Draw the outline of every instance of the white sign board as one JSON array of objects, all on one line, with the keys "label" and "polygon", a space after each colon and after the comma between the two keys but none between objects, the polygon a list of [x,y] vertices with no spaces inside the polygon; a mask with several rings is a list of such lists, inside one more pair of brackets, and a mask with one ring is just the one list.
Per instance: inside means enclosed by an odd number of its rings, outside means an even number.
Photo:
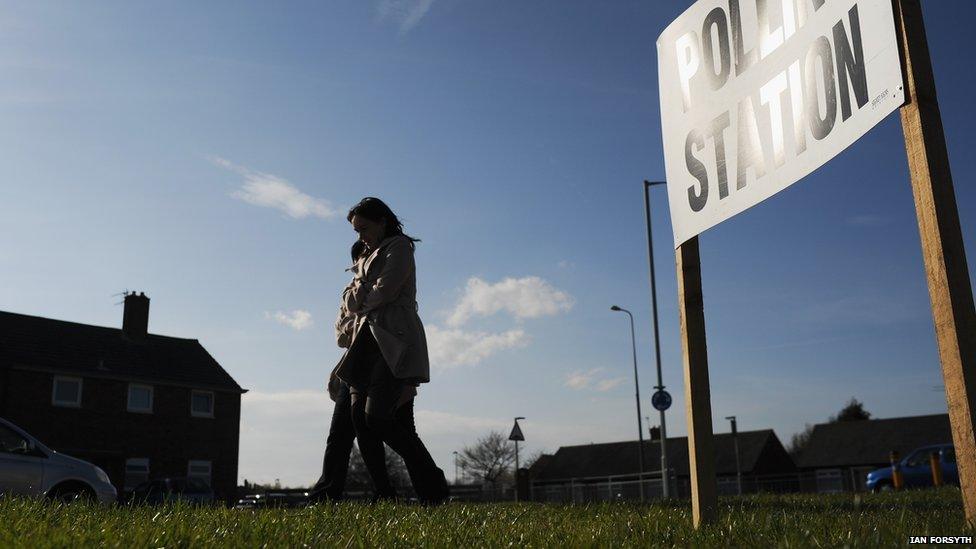
[{"label": "white sign board", "polygon": [[892,0],[699,0],[663,31],[657,42],[664,154],[675,246],[786,188],[841,152],[905,102]]}]

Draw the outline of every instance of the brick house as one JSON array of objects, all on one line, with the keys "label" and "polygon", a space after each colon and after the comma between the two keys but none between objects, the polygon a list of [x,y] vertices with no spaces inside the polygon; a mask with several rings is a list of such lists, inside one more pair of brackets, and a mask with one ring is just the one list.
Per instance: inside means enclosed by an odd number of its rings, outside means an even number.
[{"label": "brick house", "polygon": [[132,292],[125,297],[122,329],[101,327],[0,311],[0,415],[34,435],[54,450],[92,462],[105,470],[121,495],[149,477],[174,476],[193,476],[209,482],[219,499],[230,500],[236,496],[241,396],[244,391],[197,340],[148,334],[149,297]]}]

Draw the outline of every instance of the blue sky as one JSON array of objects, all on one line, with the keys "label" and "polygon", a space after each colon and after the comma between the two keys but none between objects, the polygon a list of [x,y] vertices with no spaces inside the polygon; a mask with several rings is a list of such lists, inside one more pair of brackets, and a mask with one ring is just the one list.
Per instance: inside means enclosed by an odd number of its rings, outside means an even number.
[{"label": "blue sky", "polygon": [[[105,326],[121,326],[120,291],[141,290],[151,296],[150,331],[198,339],[250,393],[244,396],[240,478],[300,485],[316,480],[331,408],[322,386],[338,356],[331,328],[354,234],[344,218],[346,209],[364,195],[382,196],[402,217],[408,232],[422,239],[417,252],[421,314],[430,336],[435,372],[417,399],[418,427],[443,469],[452,472],[451,453],[493,429],[508,431],[513,416],[523,415],[527,453],[566,445],[636,438],[629,325],[612,303],[635,313],[643,406],[648,416],[654,375],[641,180],[663,178],[654,40],[688,2],[478,2],[471,0],[379,1],[277,4],[107,2],[82,6],[41,2],[0,5],[0,309]],[[781,439],[836,412],[852,396],[879,418],[946,411],[900,123],[894,114],[845,152],[785,192],[701,235],[701,253],[715,429],[727,431],[723,416],[736,414],[742,430],[774,428]],[[925,14],[964,234],[973,266],[976,193],[967,152],[972,148],[971,59],[957,46],[976,10],[971,1],[925,2]],[[675,399],[668,421],[672,436],[686,433],[673,256],[665,192],[653,194],[664,378]]]}]

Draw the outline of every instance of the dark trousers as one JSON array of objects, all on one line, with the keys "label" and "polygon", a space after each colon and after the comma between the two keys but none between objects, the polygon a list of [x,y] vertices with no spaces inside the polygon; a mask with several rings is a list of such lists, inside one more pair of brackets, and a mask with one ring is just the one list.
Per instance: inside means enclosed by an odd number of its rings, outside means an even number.
[{"label": "dark trousers", "polygon": [[[351,451],[356,434],[352,419],[351,396],[348,385],[342,383],[336,399],[324,454],[322,474],[314,486],[310,489],[309,498],[313,500],[339,500],[343,498]],[[363,441],[362,437],[358,440],[361,453],[364,457],[374,483],[374,489],[379,496],[386,496],[393,493],[385,467],[385,451],[381,442],[374,438]],[[375,471],[377,455],[379,460],[380,470]],[[370,455],[370,460],[366,461],[366,454]]]},{"label": "dark trousers", "polygon": [[384,482],[389,485],[388,475],[385,466],[385,456],[382,452],[383,442],[403,458],[415,492],[422,502],[440,502],[448,496],[447,483],[442,470],[438,468],[416,432],[413,409],[413,399],[397,407],[404,388],[404,382],[393,376],[371,334],[367,331],[360,335],[366,337],[360,350],[357,367],[369,368],[366,372],[360,371],[365,382],[353,389],[352,408],[352,421],[364,460],[381,496],[379,484]]},{"label": "dark trousers", "polygon": [[[367,413],[365,399],[360,398],[353,401],[352,414],[357,436],[360,441],[369,440],[369,449],[382,448],[383,442],[402,457],[415,492],[421,502],[440,502],[448,496],[447,482],[443,472],[435,463],[416,431],[414,418],[413,399],[396,409],[393,418],[384,418]],[[380,468],[384,455],[367,460],[365,452],[361,446],[370,474],[374,475],[374,468],[370,466],[370,462],[377,463],[376,473],[388,482],[388,474],[384,464]]]}]

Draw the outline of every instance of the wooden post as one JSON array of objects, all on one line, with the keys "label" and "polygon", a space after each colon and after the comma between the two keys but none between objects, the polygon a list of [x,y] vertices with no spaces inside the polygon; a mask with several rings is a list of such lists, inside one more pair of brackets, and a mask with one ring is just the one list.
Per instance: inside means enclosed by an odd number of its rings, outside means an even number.
[{"label": "wooden post", "polygon": [[676,251],[679,309],[684,371],[688,441],[693,519],[693,524],[696,528],[716,520],[717,500],[717,488],[714,461],[714,451],[709,382],[698,236],[680,245]]},{"label": "wooden post", "polygon": [[908,103],[900,109],[927,278],[944,381],[966,521],[976,526],[976,355],[976,314],[941,118],[919,0],[899,0],[896,4],[907,90]]},{"label": "wooden post", "polygon": [[940,454],[938,451],[930,453],[930,467],[932,472],[933,482],[933,486],[937,487],[941,487],[943,483],[943,479],[941,467]]},{"label": "wooden post", "polygon": [[892,488],[897,491],[902,489],[904,485],[904,481],[900,463],[901,459],[900,452],[892,450],[889,455],[892,473]]}]

